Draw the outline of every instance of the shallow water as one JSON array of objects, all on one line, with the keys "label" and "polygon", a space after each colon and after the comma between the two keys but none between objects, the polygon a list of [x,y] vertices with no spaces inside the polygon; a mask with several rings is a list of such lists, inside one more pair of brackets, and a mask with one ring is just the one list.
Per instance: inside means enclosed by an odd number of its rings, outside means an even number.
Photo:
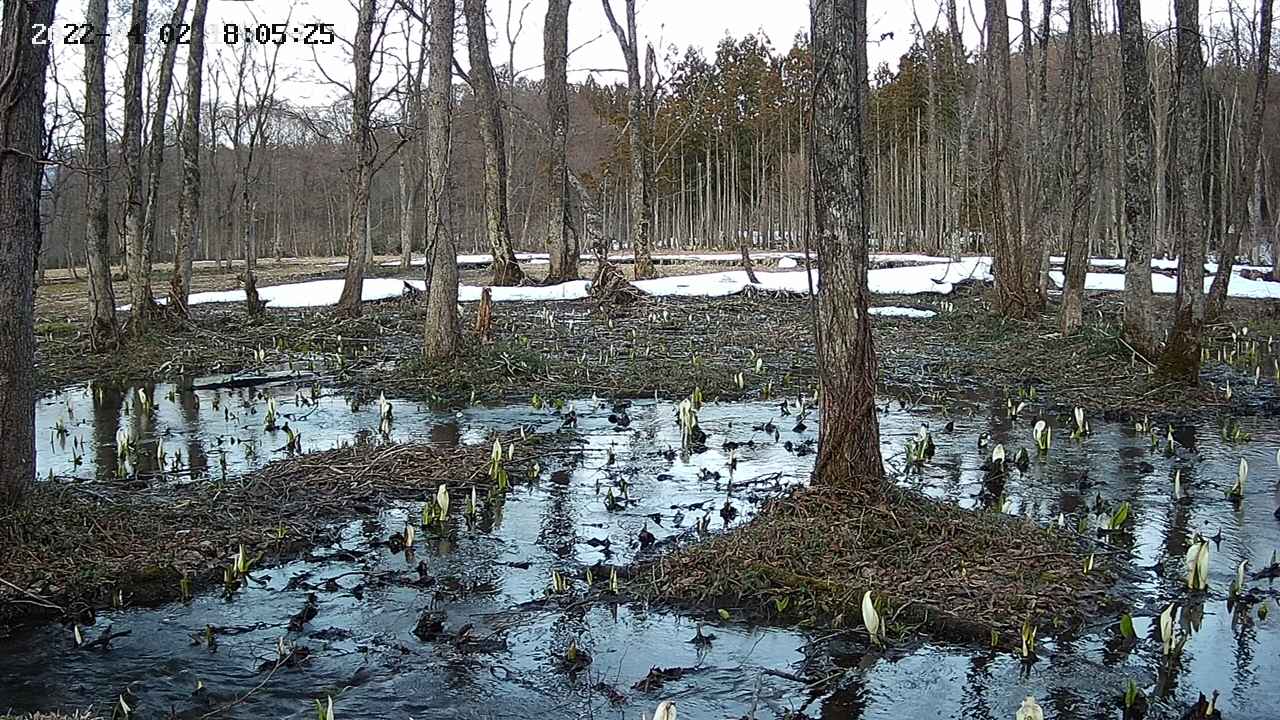
[{"label": "shallow water", "polygon": [[[764,501],[807,479],[813,455],[794,452],[816,438],[816,418],[781,417],[777,403],[708,404],[699,416],[710,450],[686,456],[665,454],[681,442],[671,403],[636,402],[625,430],[610,422],[607,403],[572,401],[579,426],[562,429],[563,415],[523,406],[443,412],[395,399],[390,439],[482,443],[495,428],[575,433],[584,450],[569,466],[548,460],[539,479],[518,478],[512,492],[470,525],[454,511],[449,538],[421,535],[411,559],[374,544],[418,518],[419,503],[386,508],[378,518],[343,525],[340,545],[256,574],[259,581],[229,601],[207,594],[188,604],[104,612],[85,634],[92,639],[108,626],[132,632],[105,652],[76,650],[69,628],[51,625],[20,630],[0,643],[0,707],[108,706],[126,685],[136,694],[140,716],[198,716],[260,687],[225,715],[244,718],[313,716],[312,699],[333,693],[338,717],[506,717],[534,715],[636,717],[663,698],[676,698],[683,718],[774,717],[793,710],[824,718],[1012,717],[1023,696],[1034,694],[1052,718],[1120,717],[1117,701],[1130,678],[1153,698],[1152,717],[1178,717],[1198,693],[1220,689],[1223,713],[1236,718],[1280,702],[1280,688],[1270,680],[1280,668],[1280,610],[1268,580],[1245,583],[1268,597],[1272,612],[1267,620],[1227,612],[1227,589],[1240,558],[1261,570],[1280,543],[1280,523],[1274,518],[1280,426],[1269,420],[1245,420],[1248,443],[1226,444],[1215,427],[1177,426],[1179,446],[1171,456],[1131,426],[1091,419],[1092,436],[1072,441],[1066,418],[1051,417],[1055,446],[1024,473],[1012,472],[1002,494],[984,493],[980,434],[1009,448],[1031,447],[1032,408],[1011,422],[1004,407],[956,415],[954,431],[944,431],[945,416],[891,405],[881,415],[883,451],[889,463],[902,467],[905,442],[924,421],[932,427],[938,451],[923,468],[903,474],[902,483],[967,507],[997,506],[1048,525],[1063,511],[1071,524],[1100,498],[1108,509],[1123,499],[1132,503],[1132,538],[1114,541],[1132,552],[1117,590],[1130,606],[1140,640],[1134,650],[1118,650],[1113,641],[1117,618],[1104,618],[1080,637],[1046,640],[1035,665],[981,648],[924,643],[872,654],[856,633],[835,638],[719,621],[712,607],[702,618],[584,600],[586,568],[606,600],[606,569],[635,559],[642,528],[664,541],[695,538],[695,521],[705,516],[715,531],[727,524],[719,510],[730,500],[741,523]],[[157,439],[183,452],[181,470],[162,473],[138,463],[149,482],[181,481],[194,473],[221,473],[220,451],[227,449],[227,472],[239,472],[275,457],[283,441],[262,429],[263,395],[275,397],[282,416],[301,432],[306,451],[336,446],[364,431],[379,437],[377,402],[353,410],[347,397],[325,390],[312,402],[308,382],[283,381],[263,387],[223,391],[215,411],[212,390],[151,389],[155,411],[139,414],[135,392],[94,402],[92,391],[81,387],[41,401],[38,422],[51,429],[60,416],[69,430],[65,447],[53,432],[39,457],[41,472],[115,484],[115,430],[130,422],[151,456]],[[1160,650],[1153,619],[1171,600],[1183,600],[1182,556],[1192,531],[1215,537],[1203,617],[1163,698],[1155,700]],[[268,676],[258,666],[273,663],[281,636],[311,651],[306,663]],[[442,612],[443,638],[423,641],[412,630],[425,610]],[[659,689],[635,688],[653,666],[686,669]],[[559,661],[571,641],[594,660],[583,672],[568,673]],[[1243,456],[1252,468],[1239,506],[1225,498]],[[287,628],[313,591],[318,613],[299,633]],[[1192,502],[1172,502],[1172,476],[1179,468]],[[553,569],[570,580],[569,592],[546,598]],[[216,652],[192,641],[208,624],[218,628]],[[716,639],[706,648],[689,643],[700,620]],[[808,674],[834,681],[813,692],[794,677]],[[72,434],[87,441],[80,466],[72,461]],[[724,442],[740,443],[731,477]],[[610,488],[625,507],[610,511],[605,500]],[[469,623],[468,643],[453,639]],[[777,439],[759,426],[775,423]]]}]

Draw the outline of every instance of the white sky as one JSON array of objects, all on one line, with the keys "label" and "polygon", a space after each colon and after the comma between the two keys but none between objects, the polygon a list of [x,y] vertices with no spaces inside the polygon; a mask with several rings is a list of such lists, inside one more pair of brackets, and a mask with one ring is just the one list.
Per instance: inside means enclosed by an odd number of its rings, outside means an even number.
[{"label": "white sky", "polygon": [[[808,0],[639,0],[637,14],[641,39],[654,43],[660,62],[668,46],[675,45],[681,53],[688,46],[700,47],[711,60],[718,41],[728,34],[736,37],[762,31],[780,53],[790,48],[797,33],[808,30]],[[334,25],[339,36],[350,36],[355,24],[354,0],[210,0],[206,45],[209,62],[231,48],[223,43],[222,23],[326,22]],[[914,7],[925,26],[943,22],[939,15],[940,0],[869,0],[869,51],[872,69],[884,61],[895,67],[899,56],[911,43]],[[506,35],[508,9],[512,8],[512,32],[521,8],[526,8],[515,54],[515,66],[525,77],[538,78],[541,74],[542,31],[546,0],[489,0],[491,50],[495,64],[505,64],[508,54]],[[569,25],[569,46],[577,49],[569,63],[573,79],[582,79],[587,71],[623,68],[621,55],[599,0],[573,0]],[[281,49],[280,62],[287,79],[280,92],[296,103],[311,104],[331,100],[341,93],[317,71],[311,48],[290,44]],[[73,96],[77,95],[83,59],[78,46],[57,46],[60,78]],[[318,54],[329,76],[347,83],[353,70],[343,48],[322,48]],[[969,50],[977,45],[982,0],[958,0]],[[117,90],[124,63],[123,27],[112,37],[108,84]],[[1151,27],[1168,28],[1172,1],[1146,0],[1143,14]],[[61,23],[83,21],[83,0],[62,0],[53,38],[58,43]],[[1020,0],[1008,0],[1014,43],[1020,35]],[[111,0],[113,20],[122,25],[127,18],[127,0]],[[1201,0],[1206,20],[1233,0]],[[459,26],[458,61],[467,66],[465,43]],[[605,82],[625,79],[620,73],[601,72],[596,76]],[[171,0],[152,0],[153,12],[171,7]],[[613,0],[616,14],[623,23],[624,0]],[[384,84],[393,77],[390,68],[383,75]],[[1058,16],[1054,25],[1063,26],[1066,18]],[[1033,7],[1033,22],[1039,23],[1037,10]],[[886,33],[893,33],[893,39],[879,40]],[[1256,0],[1234,0],[1251,6]],[[183,75],[180,69],[176,81],[181,87]],[[393,0],[380,0],[383,7]]]}]

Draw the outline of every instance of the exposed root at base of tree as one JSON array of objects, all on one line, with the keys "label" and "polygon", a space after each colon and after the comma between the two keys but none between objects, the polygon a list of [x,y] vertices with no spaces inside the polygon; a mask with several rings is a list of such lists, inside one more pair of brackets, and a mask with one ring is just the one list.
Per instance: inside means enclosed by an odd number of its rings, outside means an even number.
[{"label": "exposed root at base of tree", "polygon": [[[362,444],[277,461],[244,476],[151,486],[144,481],[123,480],[117,485],[101,482],[85,486],[40,481],[23,504],[0,513],[0,623],[39,617],[75,616],[110,604],[119,590],[128,604],[143,606],[180,598],[182,577],[190,576],[192,592],[219,584],[230,559],[242,544],[249,558],[262,553],[265,562],[289,558],[332,541],[335,522],[374,516],[393,501],[429,501],[443,482],[460,502],[476,486],[484,495],[492,484],[486,470],[490,447],[486,445],[452,447],[438,444]],[[545,458],[553,436],[537,435],[525,440],[507,469],[516,478],[540,451]]]},{"label": "exposed root at base of tree", "polygon": [[1044,529],[1026,520],[995,513],[966,510],[894,487],[875,499],[841,488],[813,487],[770,503],[756,519],[741,527],[667,555],[634,572],[635,588],[656,601],[685,606],[735,607],[780,623],[862,628],[861,602],[865,590],[887,602],[884,612],[891,638],[920,632],[947,639],[989,644],[997,632],[999,647],[1017,647],[1024,621],[1038,628],[1042,636],[1078,626],[1105,603],[1104,590],[1110,583],[1101,554],[1094,572],[1083,574],[1084,555],[1077,537]]},{"label": "exposed root at base of tree", "polygon": [[599,265],[590,287],[590,295],[593,301],[599,306],[606,309],[618,305],[629,305],[640,301],[646,297],[644,293],[635,287],[612,262],[604,262]]}]

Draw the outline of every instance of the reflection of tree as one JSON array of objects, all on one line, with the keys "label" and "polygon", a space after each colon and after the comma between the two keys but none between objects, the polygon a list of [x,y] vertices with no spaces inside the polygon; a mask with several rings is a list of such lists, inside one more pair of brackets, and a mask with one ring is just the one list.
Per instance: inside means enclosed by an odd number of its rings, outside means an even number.
[{"label": "reflection of tree", "polygon": [[187,389],[177,393],[177,400],[186,436],[186,462],[192,478],[208,471],[208,459],[204,446],[204,440],[200,415],[200,397],[195,391]]},{"label": "reflection of tree", "polygon": [[1232,616],[1232,623],[1235,630],[1236,648],[1233,678],[1237,687],[1250,687],[1257,667],[1254,661],[1254,645],[1257,639],[1256,627],[1250,612],[1251,606],[1241,603],[1235,605],[1235,612]]},{"label": "reflection of tree", "polygon": [[95,474],[100,476],[113,474],[117,465],[116,458],[116,434],[120,427],[121,415],[126,392],[122,387],[105,383],[95,382],[91,391],[93,422],[93,458]]},{"label": "reflection of tree", "polygon": [[986,694],[988,689],[992,687],[992,679],[991,666],[995,656],[991,652],[975,653],[970,660],[970,668],[966,674],[965,693],[965,699],[964,703],[969,712],[969,717],[993,717],[989,700]]}]

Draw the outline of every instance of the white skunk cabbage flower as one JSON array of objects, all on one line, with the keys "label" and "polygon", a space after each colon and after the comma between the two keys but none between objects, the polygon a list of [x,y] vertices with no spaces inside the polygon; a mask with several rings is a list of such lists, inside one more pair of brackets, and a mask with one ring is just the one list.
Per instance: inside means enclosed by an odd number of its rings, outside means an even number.
[{"label": "white skunk cabbage flower", "polygon": [[1170,655],[1173,651],[1175,638],[1174,629],[1174,624],[1175,604],[1170,604],[1161,614],[1159,620],[1160,633],[1162,642],[1163,651],[1166,656]]},{"label": "white skunk cabbage flower", "polygon": [[861,606],[862,617],[865,625],[872,640],[876,645],[882,644],[885,634],[885,629],[881,618],[878,612],[875,608],[873,598],[869,590],[864,593]]},{"label": "white skunk cabbage flower", "polygon": [[1181,472],[1179,468],[1175,473],[1173,488],[1173,493],[1174,499],[1180,499],[1185,498],[1181,483]]},{"label": "white skunk cabbage flower", "polygon": [[1047,449],[1050,443],[1051,433],[1046,422],[1043,419],[1036,422],[1033,428],[1033,439],[1037,447],[1041,449]]},{"label": "white skunk cabbage flower", "polygon": [[[676,708],[674,701],[665,700],[660,702],[655,710],[652,720],[676,720],[677,717]],[[642,713],[643,720],[649,720],[647,714]]]},{"label": "white skunk cabbage flower", "polygon": [[1003,444],[998,443],[993,449],[991,455],[991,459],[992,463],[1004,463],[1006,456],[1005,450]]},{"label": "white skunk cabbage flower", "polygon": [[124,428],[118,428],[116,435],[116,445],[118,458],[122,459],[126,457],[131,441],[131,433]]},{"label": "white skunk cabbage flower", "polygon": [[1210,551],[1209,550],[1209,542],[1197,536],[1188,549],[1185,557],[1187,569],[1186,582],[1189,590],[1206,590],[1208,586],[1208,572]]},{"label": "white skunk cabbage flower", "polygon": [[413,546],[415,541],[415,528],[411,525],[406,525],[404,531],[403,540],[406,548]]},{"label": "white skunk cabbage flower", "polygon": [[386,398],[384,393],[380,393],[378,402],[379,406],[379,412],[380,418],[387,419],[391,417],[392,413],[392,405]]},{"label": "white skunk cabbage flower", "polygon": [[1084,409],[1081,407],[1075,407],[1073,413],[1074,418],[1076,423],[1077,431],[1083,434],[1086,430]]},{"label": "white skunk cabbage flower", "polygon": [[446,484],[442,483],[437,491],[436,500],[438,507],[439,505],[441,519],[447,516],[449,505],[449,495]]},{"label": "white skunk cabbage flower", "polygon": [[1015,716],[1015,720],[1044,720],[1044,713],[1033,696],[1026,696]]}]

